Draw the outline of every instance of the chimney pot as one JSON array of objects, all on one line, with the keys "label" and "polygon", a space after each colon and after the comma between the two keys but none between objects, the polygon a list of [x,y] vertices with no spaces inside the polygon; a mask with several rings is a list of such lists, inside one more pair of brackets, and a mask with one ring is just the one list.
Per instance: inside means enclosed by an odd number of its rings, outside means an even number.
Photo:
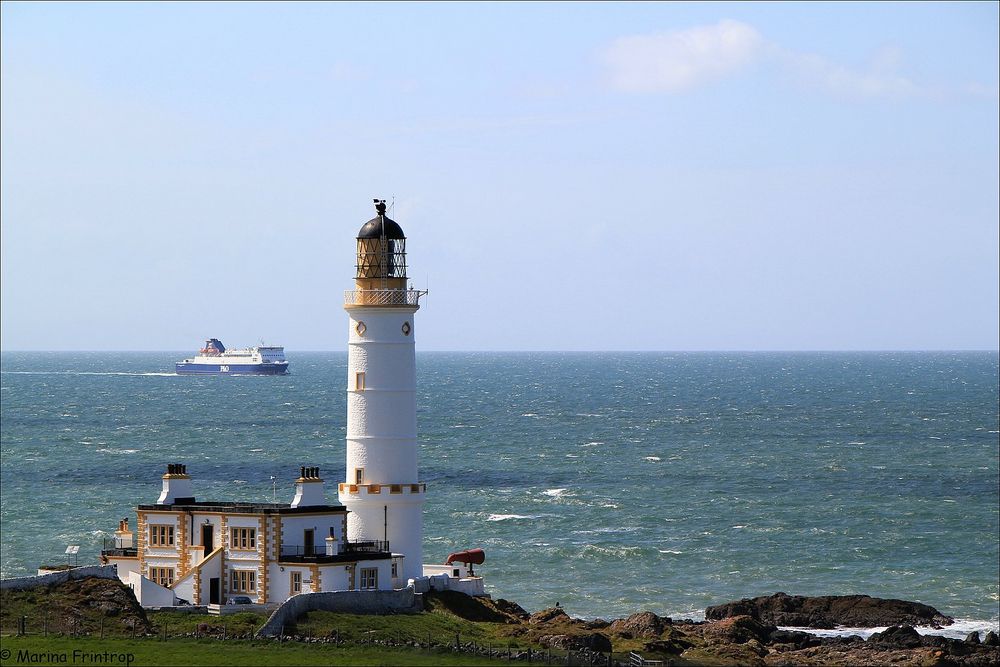
[{"label": "chimney pot", "polygon": [[175,463],[167,464],[167,473],[162,481],[162,489],[157,504],[164,505],[171,505],[175,503],[177,499],[183,499],[189,501],[193,499],[190,479],[186,476],[186,465]]}]

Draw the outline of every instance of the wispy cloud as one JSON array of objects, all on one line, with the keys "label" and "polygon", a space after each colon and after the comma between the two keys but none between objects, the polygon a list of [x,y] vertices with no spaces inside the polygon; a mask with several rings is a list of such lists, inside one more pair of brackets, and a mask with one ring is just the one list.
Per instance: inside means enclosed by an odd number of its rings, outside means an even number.
[{"label": "wispy cloud", "polygon": [[790,50],[764,38],[753,26],[734,20],[723,20],[716,24],[667,32],[619,37],[600,52],[609,87],[627,93],[678,93],[735,75],[755,63],[787,76],[803,87],[817,89],[834,96],[851,98],[900,97],[942,97],[952,95],[968,95],[997,98],[997,86],[974,82],[946,87],[918,83],[902,73],[903,54],[898,49],[886,47],[876,52],[866,67],[852,68],[833,61],[819,54]]},{"label": "wispy cloud", "polygon": [[748,65],[758,56],[764,43],[759,33],[749,25],[734,20],[724,20],[715,25],[698,27],[677,31],[621,37],[612,42],[603,52],[603,59],[608,68],[609,81],[612,87],[627,92],[675,92],[682,91],[736,72]]},{"label": "wispy cloud", "polygon": [[788,51],[772,45],[771,51],[777,64],[782,67],[803,85],[820,89],[833,95],[847,97],[899,97],[932,93],[930,89],[922,87],[898,72],[903,56],[898,49],[884,48],[876,53],[864,70],[853,70],[816,54]]}]

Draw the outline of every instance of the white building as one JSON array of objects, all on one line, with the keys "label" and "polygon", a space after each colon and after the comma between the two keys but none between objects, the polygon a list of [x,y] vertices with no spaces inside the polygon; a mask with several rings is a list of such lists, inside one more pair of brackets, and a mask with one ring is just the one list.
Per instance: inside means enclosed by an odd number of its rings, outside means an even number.
[{"label": "white building", "polygon": [[221,604],[242,595],[259,604],[281,602],[298,593],[355,590],[379,590],[403,587],[407,581],[400,578],[401,562],[379,541],[347,541],[347,509],[339,504],[327,504],[318,468],[302,468],[295,484],[295,496],[291,503],[248,503],[197,501],[192,494],[191,479],[183,465],[171,464],[163,476],[162,493],[155,504],[138,505],[136,532],[130,530],[127,518],[121,521],[114,537],[102,552],[101,563],[117,565],[120,580],[132,586],[142,606],[170,606],[182,600],[196,605]]}]

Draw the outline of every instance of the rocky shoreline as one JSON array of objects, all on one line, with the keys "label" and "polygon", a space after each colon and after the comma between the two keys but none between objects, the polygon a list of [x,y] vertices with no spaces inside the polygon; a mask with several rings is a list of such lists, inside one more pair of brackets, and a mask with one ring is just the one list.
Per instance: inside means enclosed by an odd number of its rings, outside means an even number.
[{"label": "rocky shoreline", "polygon": [[[477,634],[477,624],[488,623],[492,642],[523,647],[526,658],[538,647],[557,652],[572,651],[575,664],[627,664],[631,651],[666,665],[836,665],[971,666],[1000,665],[1000,639],[996,632],[971,633],[963,639],[921,634],[914,627],[948,628],[955,621],[927,604],[857,595],[803,597],[779,593],[708,607],[705,621],[677,620],[646,611],[613,620],[572,618],[559,606],[530,613],[515,603],[501,599],[475,598],[451,591],[425,593],[422,604],[428,617],[440,613],[463,622],[450,631]],[[87,577],[30,590],[4,590],[0,596],[0,626],[9,630],[21,615],[30,615],[36,630],[42,617],[50,619],[49,632],[78,634],[111,633],[151,636],[159,632],[136,601],[131,590],[116,580]],[[857,635],[821,636],[807,630],[823,631],[837,628],[887,629],[872,633],[867,639]],[[211,636],[209,617],[182,614],[197,631],[185,636]],[[286,638],[309,642],[332,642],[329,635],[292,632]],[[473,643],[470,648],[462,644],[460,649],[483,653],[487,647]],[[434,646],[450,647],[453,640],[435,637]],[[243,635],[249,639],[254,633],[249,625]],[[169,621],[175,628],[183,624],[179,618]],[[423,646],[421,635],[413,646]],[[335,642],[342,642],[339,630]],[[425,646],[433,646],[429,636]]]},{"label": "rocky shoreline", "polygon": [[[553,649],[607,653],[627,645],[647,659],[660,660],[667,664],[807,665],[1000,665],[1000,637],[992,630],[984,638],[973,632],[965,640],[919,634],[913,626],[943,628],[955,621],[930,606],[902,600],[874,598],[860,595],[803,597],[778,594],[747,599],[707,608],[705,621],[675,620],[646,611],[613,621],[573,619],[562,608],[552,608],[529,614],[514,603],[501,600],[487,602],[514,626],[509,633]],[[800,630],[779,629],[778,625],[822,629],[845,628],[888,628],[871,635],[867,640],[858,635],[823,637]]]}]

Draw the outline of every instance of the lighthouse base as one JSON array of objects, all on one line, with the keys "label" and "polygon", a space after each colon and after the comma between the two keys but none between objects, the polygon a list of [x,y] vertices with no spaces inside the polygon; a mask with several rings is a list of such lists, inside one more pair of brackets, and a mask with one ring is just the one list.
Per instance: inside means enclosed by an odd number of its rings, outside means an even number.
[{"label": "lighthouse base", "polygon": [[383,494],[384,498],[370,497],[359,498],[356,494],[345,493],[340,495],[340,502],[348,509],[347,536],[349,542],[387,541],[389,550],[397,554],[403,554],[402,571],[397,573],[397,577],[403,581],[422,576],[422,514],[423,498],[419,496],[394,496]]}]

